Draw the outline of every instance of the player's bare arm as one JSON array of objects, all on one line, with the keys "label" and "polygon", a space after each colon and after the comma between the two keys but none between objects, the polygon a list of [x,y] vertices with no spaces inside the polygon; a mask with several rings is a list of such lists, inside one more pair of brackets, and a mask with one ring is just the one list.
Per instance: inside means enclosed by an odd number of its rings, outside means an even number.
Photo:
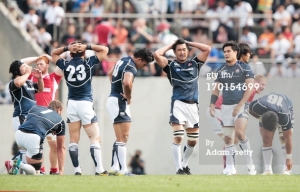
[{"label": "player's bare arm", "polygon": [[233,111],[232,116],[235,117],[238,113],[239,112],[241,107],[246,103],[251,95],[253,90],[248,87],[253,87],[254,81],[254,79],[253,78],[249,78],[245,80],[245,85],[247,88],[245,91],[243,96],[241,100],[235,107]]},{"label": "player's bare arm", "polygon": [[95,53],[97,57],[99,60],[100,61],[104,60],[107,56],[109,49],[108,47],[100,45],[83,45],[82,43],[81,48],[83,49],[85,48],[87,50],[91,50],[95,51]]},{"label": "player's bare arm", "polygon": [[200,50],[202,52],[197,55],[198,60],[203,61],[201,62],[205,62],[207,59],[211,51],[211,47],[208,45],[200,43],[186,41],[186,43],[192,47],[194,47]]},{"label": "player's bare arm", "polygon": [[57,136],[57,153],[58,161],[59,171],[59,175],[63,175],[64,171],[65,154],[65,136]]},{"label": "player's bare arm", "polygon": [[129,72],[125,72],[123,80],[124,90],[124,94],[121,93],[122,96],[126,99],[127,99],[127,103],[130,104],[131,102],[131,95],[132,91],[133,79],[134,78],[133,74]]},{"label": "player's bare arm", "polygon": [[168,66],[168,61],[166,57],[164,56],[167,51],[173,48],[172,47],[173,44],[169,44],[171,45],[168,45],[157,50],[153,53],[155,59],[157,64],[162,68],[164,68],[167,64]]},{"label": "player's bare arm", "polygon": [[38,58],[39,57],[29,57],[21,59],[22,62],[28,64],[29,65],[35,63]]},{"label": "player's bare arm", "polygon": [[283,131],[283,135],[285,140],[286,152],[287,155],[286,160],[286,165],[289,171],[292,167],[292,129],[290,129],[286,131]]},{"label": "player's bare arm", "polygon": [[260,117],[259,115],[255,113],[250,109],[249,108],[249,113],[254,117],[257,119]]},{"label": "player's bare arm", "polygon": [[38,86],[38,92],[43,92],[44,86],[44,82],[42,77],[42,73],[41,70],[37,69],[33,69],[32,71],[32,75],[36,78],[38,79],[38,84],[37,82]]},{"label": "player's bare arm", "polygon": [[14,79],[14,85],[19,88],[19,87],[23,86],[26,81],[31,73],[32,69],[32,67],[28,66],[27,64],[26,66],[25,73],[23,75],[19,76]]},{"label": "player's bare arm", "polygon": [[219,95],[219,91],[218,86],[219,82],[215,82],[216,84],[215,88],[212,90],[211,100],[210,107],[210,114],[212,117],[216,117],[214,116],[215,112],[215,104],[217,100]]},{"label": "player's bare arm", "polygon": [[73,53],[77,52],[78,48],[78,44],[77,43],[63,47],[57,48],[53,50],[52,51],[51,53],[52,61],[56,64],[59,59],[64,59],[61,56],[62,53],[69,51],[72,53]]},{"label": "player's bare arm", "polygon": [[112,81],[112,75],[114,70],[114,66],[113,68],[111,68],[107,75],[110,81],[111,83]]}]

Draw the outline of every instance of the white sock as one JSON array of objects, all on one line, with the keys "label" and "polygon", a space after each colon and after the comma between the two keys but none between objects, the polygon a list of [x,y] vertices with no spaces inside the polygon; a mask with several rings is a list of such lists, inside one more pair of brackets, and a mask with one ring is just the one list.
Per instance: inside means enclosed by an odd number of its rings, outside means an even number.
[{"label": "white sock", "polygon": [[122,174],[124,174],[128,172],[127,168],[126,155],[126,143],[120,142],[116,142],[117,148],[117,157],[120,164],[120,169],[121,167],[120,172]]},{"label": "white sock", "polygon": [[233,154],[235,149],[234,145],[229,145],[231,146],[225,146],[226,162],[226,168],[231,169],[235,168],[234,167],[234,159]]},{"label": "white sock", "polygon": [[179,170],[177,169],[182,169],[181,162],[181,144],[174,144],[173,142],[171,149],[172,149],[172,153],[176,168],[176,172]]},{"label": "white sock", "polygon": [[111,171],[119,171],[120,169],[119,162],[117,157],[117,153],[116,149],[117,147],[116,143],[114,143],[112,153],[112,158]]},{"label": "white sock", "polygon": [[281,148],[282,153],[283,165],[283,171],[287,170],[286,163],[286,148],[285,144],[283,145],[282,146],[282,150]]},{"label": "white sock", "polygon": [[27,175],[35,175],[36,173],[36,171],[34,167],[28,164],[23,164],[25,163],[21,162],[19,168],[23,170],[26,174]]},{"label": "white sock", "polygon": [[101,173],[105,171],[103,167],[101,156],[101,148],[100,143],[96,143],[98,144],[94,144],[90,145],[90,150],[92,158],[95,164],[96,170],[97,173]]},{"label": "white sock", "polygon": [[181,163],[182,168],[183,167],[187,167],[188,163],[188,161],[194,150],[194,147],[192,147],[187,144],[184,146],[183,159]]},{"label": "white sock", "polygon": [[244,141],[240,141],[239,143],[243,151],[245,152],[247,164],[249,166],[253,165],[253,161],[252,156],[250,156],[250,154],[252,155],[253,154],[249,152],[251,151],[250,144],[250,143],[247,137]]},{"label": "white sock", "polygon": [[262,150],[265,167],[265,170],[268,171],[272,171],[272,165],[273,151],[273,147],[263,147]]}]

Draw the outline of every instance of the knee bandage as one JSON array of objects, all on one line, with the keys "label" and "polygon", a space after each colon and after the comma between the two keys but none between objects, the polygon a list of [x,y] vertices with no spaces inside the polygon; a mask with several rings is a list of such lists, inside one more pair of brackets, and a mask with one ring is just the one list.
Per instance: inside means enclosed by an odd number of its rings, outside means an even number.
[{"label": "knee bandage", "polygon": [[192,141],[196,141],[198,139],[199,135],[199,133],[187,133],[187,140]]},{"label": "knee bandage", "polygon": [[184,130],[178,130],[173,132],[174,138],[179,137],[184,138]]},{"label": "knee bandage", "polygon": [[97,124],[92,124],[91,126],[84,128],[86,133],[90,139],[90,143],[92,144],[96,144],[100,142],[100,133],[99,128]]},{"label": "knee bandage", "polygon": [[230,127],[226,128],[223,128],[223,134],[225,139],[226,136],[232,139],[233,142],[235,138],[235,129],[232,127],[228,128]]}]

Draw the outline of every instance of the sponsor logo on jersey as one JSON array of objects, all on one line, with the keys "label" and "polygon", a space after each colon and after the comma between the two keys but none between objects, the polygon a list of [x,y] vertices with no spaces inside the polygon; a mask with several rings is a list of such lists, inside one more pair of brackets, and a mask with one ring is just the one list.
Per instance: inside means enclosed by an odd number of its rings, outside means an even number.
[{"label": "sponsor logo on jersey", "polygon": [[193,68],[183,69],[176,68],[176,71],[193,71]]},{"label": "sponsor logo on jersey", "polygon": [[51,92],[51,88],[45,88],[44,86],[43,92]]},{"label": "sponsor logo on jersey", "polygon": [[125,112],[120,112],[121,117],[122,116],[125,116]]},{"label": "sponsor logo on jersey", "polygon": [[36,90],[33,88],[28,87],[25,89],[30,90]]},{"label": "sponsor logo on jersey", "polygon": [[179,64],[175,62],[174,65],[174,67],[180,67],[180,65]]}]

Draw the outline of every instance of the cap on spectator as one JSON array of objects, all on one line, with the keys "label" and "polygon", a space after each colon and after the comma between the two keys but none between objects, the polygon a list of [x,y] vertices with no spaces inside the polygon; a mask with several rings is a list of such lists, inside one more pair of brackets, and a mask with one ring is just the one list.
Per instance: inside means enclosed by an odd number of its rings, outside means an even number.
[{"label": "cap on spectator", "polygon": [[170,28],[170,24],[166,22],[162,22],[158,25],[157,30],[160,31],[164,31],[165,29],[169,29]]}]

